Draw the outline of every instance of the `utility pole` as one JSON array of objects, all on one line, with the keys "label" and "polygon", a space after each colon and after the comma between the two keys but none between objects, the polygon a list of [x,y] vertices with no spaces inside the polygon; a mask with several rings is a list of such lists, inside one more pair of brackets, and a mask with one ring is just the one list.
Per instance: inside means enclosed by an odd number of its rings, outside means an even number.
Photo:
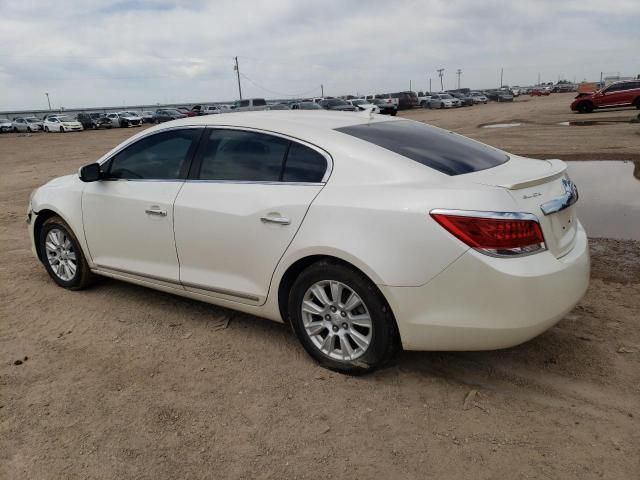
[{"label": "utility pole", "polygon": [[412,91],[412,82],[410,79],[410,87],[409,91]]},{"label": "utility pole", "polygon": [[432,78],[429,78],[429,93],[433,92],[432,91]]},{"label": "utility pole", "polygon": [[502,88],[503,84],[503,68],[501,68],[500,79],[500,86],[498,87]]},{"label": "utility pole", "polygon": [[50,112],[51,110],[51,105],[50,101],[49,94],[48,92],[45,92],[45,96],[46,94],[49,110]]},{"label": "utility pole", "polygon": [[323,84],[320,85],[321,89],[321,97],[324,98],[324,95]]},{"label": "utility pole", "polygon": [[235,59],[235,63],[234,70],[236,71],[237,77],[238,86],[239,92],[239,99],[242,100],[242,95],[240,79],[239,68],[238,62],[238,58],[236,55]]},{"label": "utility pole", "polygon": [[461,79],[462,70],[461,69],[457,69],[456,73],[458,77],[458,90],[460,90],[461,83],[460,79]]},{"label": "utility pole", "polygon": [[441,86],[441,91],[444,91],[443,82],[443,73],[445,69],[443,68],[439,69],[437,71],[440,78]]}]

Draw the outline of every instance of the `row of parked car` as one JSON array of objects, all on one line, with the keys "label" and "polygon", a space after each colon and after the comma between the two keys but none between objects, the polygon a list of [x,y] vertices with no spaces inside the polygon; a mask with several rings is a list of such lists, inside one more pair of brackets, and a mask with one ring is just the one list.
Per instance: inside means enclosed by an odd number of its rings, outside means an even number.
[{"label": "row of parked car", "polygon": [[431,108],[452,108],[486,103],[490,100],[501,102],[510,101],[520,93],[516,90],[504,88],[495,90],[473,91],[466,89],[436,93],[407,91],[354,96],[350,95],[338,98],[328,96],[285,101],[278,103],[269,103],[263,98],[255,98],[239,100],[232,105],[196,105],[192,107],[160,108],[154,111],[134,111],[79,113],[75,117],[61,113],[47,114],[41,119],[34,116],[17,117],[12,120],[0,117],[0,132],[62,132],[121,127],[137,127],[147,123],[158,123],[193,116],[257,110],[319,110],[356,111],[371,110],[375,113],[387,114],[395,116],[397,111],[416,107]]}]

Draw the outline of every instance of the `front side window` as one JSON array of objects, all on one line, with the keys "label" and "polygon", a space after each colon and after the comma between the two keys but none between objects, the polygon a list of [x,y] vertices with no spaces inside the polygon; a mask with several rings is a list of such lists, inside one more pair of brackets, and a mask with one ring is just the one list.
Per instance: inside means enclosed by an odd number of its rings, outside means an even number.
[{"label": "front side window", "polygon": [[118,153],[110,160],[108,170],[108,178],[117,179],[147,179],[164,180],[185,178],[186,163],[189,159],[191,151],[202,130],[198,129],[183,129],[163,132],[143,138]]},{"label": "front side window", "polygon": [[447,175],[456,175],[478,171],[498,166],[508,161],[509,157],[503,152],[462,136],[417,122],[405,120],[361,124],[335,129],[338,131],[376,145],[415,161]]}]

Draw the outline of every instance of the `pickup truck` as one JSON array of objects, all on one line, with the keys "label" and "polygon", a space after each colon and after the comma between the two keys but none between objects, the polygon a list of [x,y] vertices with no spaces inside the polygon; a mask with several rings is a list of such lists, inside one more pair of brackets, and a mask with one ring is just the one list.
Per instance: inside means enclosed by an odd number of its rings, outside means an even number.
[{"label": "pickup truck", "polygon": [[233,112],[246,111],[250,111],[267,110],[267,101],[263,98],[254,98],[252,99],[247,99],[236,101],[233,107]]}]

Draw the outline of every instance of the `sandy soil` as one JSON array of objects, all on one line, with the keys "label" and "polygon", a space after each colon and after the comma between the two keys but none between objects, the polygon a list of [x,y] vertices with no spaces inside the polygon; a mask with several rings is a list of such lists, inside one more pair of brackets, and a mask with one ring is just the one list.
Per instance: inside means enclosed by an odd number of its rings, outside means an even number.
[{"label": "sandy soil", "polygon": [[[363,378],[349,378],[319,368],[308,358],[286,326],[108,279],[81,293],[57,288],[31,254],[23,217],[31,190],[52,177],[73,171],[133,133],[125,129],[62,135],[0,135],[0,479],[229,478],[524,478],[637,479],[640,461],[640,243],[592,239],[593,270],[591,287],[582,302],[554,328],[527,344],[504,351],[467,353],[405,353],[390,367]],[[583,154],[602,159],[613,145],[632,156],[633,126],[579,127],[537,127],[519,133],[476,129],[477,124],[524,118],[541,123],[569,116],[564,99],[557,106],[553,96],[505,105],[490,105],[449,112],[416,111],[408,115],[441,118],[442,124],[520,153]]]},{"label": "sandy soil", "polygon": [[[439,110],[417,109],[400,113],[401,116],[427,122],[463,134],[513,153],[534,158],[560,158],[566,160],[640,160],[640,124],[628,122],[639,117],[640,111],[632,107],[618,110],[599,110],[589,114],[580,114],[570,111],[569,106],[575,93],[551,94],[547,97],[518,96],[513,103],[491,103],[450,110]],[[612,122],[604,125],[569,126],[559,125],[563,122]],[[481,128],[495,123],[521,123],[521,126],[509,128]]]}]

